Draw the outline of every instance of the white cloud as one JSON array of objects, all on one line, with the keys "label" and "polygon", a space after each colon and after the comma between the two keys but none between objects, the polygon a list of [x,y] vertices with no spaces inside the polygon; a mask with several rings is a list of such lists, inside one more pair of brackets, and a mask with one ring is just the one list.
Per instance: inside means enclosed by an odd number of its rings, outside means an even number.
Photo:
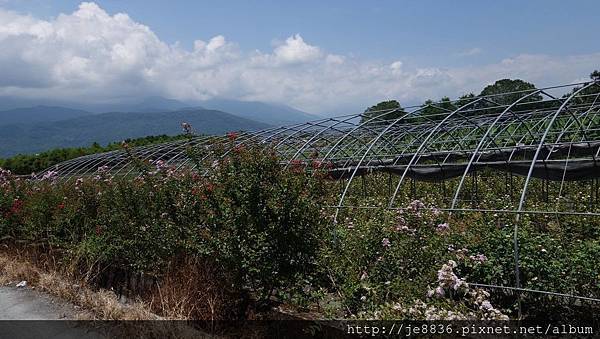
[{"label": "white cloud", "polygon": [[390,69],[391,69],[393,74],[402,74],[402,68],[403,64],[402,61],[395,61],[390,65]]},{"label": "white cloud", "polygon": [[322,56],[322,52],[318,47],[307,44],[299,34],[287,38],[285,43],[275,48],[274,55],[277,61],[283,63],[301,63],[314,61],[318,59]]},{"label": "white cloud", "polygon": [[453,97],[470,91],[479,92],[484,85],[499,78],[519,77],[542,86],[569,82],[584,77],[600,64],[600,53],[560,57],[524,54],[483,66],[452,68],[438,68],[421,65],[411,68],[397,60],[390,63],[358,59],[350,55],[331,54],[321,47],[312,45],[297,34],[274,46],[272,51],[242,52],[236,44],[219,35],[206,40],[196,40],[188,50],[177,44],[170,45],[160,40],[150,28],[121,13],[110,15],[94,3],[83,3],[73,13],[60,15],[54,19],[42,20],[26,15],[0,9],[0,95],[108,101],[113,99],[158,95],[179,99],[203,99],[218,97],[286,103],[308,111],[319,112],[346,109],[359,110],[380,100],[394,98],[404,103],[414,103],[428,98]]}]

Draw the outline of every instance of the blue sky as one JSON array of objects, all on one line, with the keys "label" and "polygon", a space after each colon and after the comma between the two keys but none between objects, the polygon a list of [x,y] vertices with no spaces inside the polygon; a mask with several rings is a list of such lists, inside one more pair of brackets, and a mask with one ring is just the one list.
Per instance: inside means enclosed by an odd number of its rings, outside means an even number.
[{"label": "blue sky", "polygon": [[[236,61],[230,68],[239,68],[238,75],[224,74],[219,79],[211,78],[211,88],[216,81],[223,91],[196,89],[177,92],[177,88],[157,89],[151,82],[147,90],[173,97],[208,96],[238,97],[244,99],[286,102],[310,111],[340,110],[358,107],[374,100],[396,97],[411,102],[442,95],[456,96],[463,92],[472,91],[493,80],[495,76],[505,77],[528,76],[541,86],[584,79],[596,64],[600,66],[598,42],[600,1],[306,1],[183,1],[99,0],[94,3],[111,18],[117,13],[126,13],[133,23],[144,25],[165,45],[191,51],[197,39],[209,43],[213,37],[221,36],[239,60],[253,58],[254,54],[275,55],[276,48],[291,43],[316,47],[324,61],[329,55],[343,58],[346,66],[342,68],[314,64],[317,58],[307,57],[301,61],[314,63],[300,66],[297,61],[277,64],[277,69],[261,72],[256,67]],[[80,5],[80,1],[0,0],[0,8],[54,24],[59,14],[72,15]],[[234,83],[239,80],[262,84],[273,79],[273,87],[250,92]],[[314,72],[314,82],[332,83],[342,87],[331,93],[307,84],[312,80],[305,75]],[[398,61],[402,62],[394,70],[403,86],[397,86],[393,79],[385,78],[385,68]],[[350,101],[332,103],[343,91],[351,92]],[[540,62],[555,66],[551,69],[529,70]],[[366,83],[362,89],[348,88],[351,83]],[[354,79],[339,74],[353,71],[359,74]],[[431,86],[450,79],[453,86]],[[276,93],[283,82],[290,93]],[[364,100],[356,100],[357,93],[364,93]],[[470,73],[478,73],[480,77],[465,77]],[[545,72],[561,72],[554,75],[543,75]],[[233,82],[227,88],[221,81]],[[304,89],[311,93],[292,93]],[[331,78],[321,79],[326,72]],[[318,101],[327,101],[321,108]],[[317,97],[319,92],[323,93],[322,100]],[[257,78],[248,79],[250,73]]]},{"label": "blue sky", "polygon": [[[125,12],[137,21],[149,26],[163,40],[172,43],[179,41],[189,47],[195,39],[206,39],[219,34],[237,42],[244,49],[269,49],[273,39],[283,39],[297,32],[313,44],[326,47],[330,52],[387,60],[402,58],[416,62],[425,61],[442,67],[466,62],[460,55],[478,47],[482,51],[476,60],[494,60],[522,53],[535,54],[539,53],[561,55],[596,52],[600,22],[600,2],[594,0],[580,1],[533,0],[529,1],[289,1],[185,1],[101,0],[95,2],[110,13]],[[43,1],[19,0],[8,2],[5,7],[47,18],[74,11],[81,1],[63,0]]]}]

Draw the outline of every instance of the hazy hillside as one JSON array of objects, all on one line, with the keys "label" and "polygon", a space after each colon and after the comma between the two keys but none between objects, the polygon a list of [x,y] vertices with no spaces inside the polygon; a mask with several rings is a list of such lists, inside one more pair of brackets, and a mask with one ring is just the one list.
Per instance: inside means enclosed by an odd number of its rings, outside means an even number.
[{"label": "hazy hillside", "polygon": [[215,109],[225,111],[249,119],[276,125],[286,125],[284,124],[303,122],[319,119],[319,117],[296,109],[286,105],[277,104],[252,101],[242,101],[232,100],[214,99],[205,101],[198,103],[203,107],[209,109]]},{"label": "hazy hillside", "polygon": [[[182,101],[156,96],[126,100],[118,102],[101,104],[54,100],[28,99],[0,96],[0,110],[12,110],[18,108],[36,114],[41,117],[45,116],[50,118],[44,121],[55,121],[83,115],[88,112],[96,113],[115,112],[162,112],[179,110],[185,108],[218,110],[230,113],[245,118],[273,125],[278,125],[301,122],[318,119],[318,116],[306,113],[286,105],[253,101],[247,101],[216,99],[204,101]],[[0,113],[0,125],[11,123],[43,121],[43,120],[28,121],[26,115],[15,121],[5,121],[5,114]],[[78,115],[63,116],[73,110],[73,114],[82,113]],[[53,111],[57,118],[51,117]]]},{"label": "hazy hillside", "polygon": [[253,130],[265,128],[270,125],[214,110],[207,110],[197,109],[174,112],[146,113],[111,113],[97,114],[59,121],[27,124],[0,125],[0,157],[6,157],[21,153],[34,153],[58,147],[73,147],[86,146],[93,142],[104,144],[122,139],[164,134],[173,135],[181,133],[181,122],[191,123],[196,133],[219,134],[236,130]]},{"label": "hazy hillside", "polygon": [[59,121],[93,114],[86,111],[82,110],[53,106],[34,106],[36,107],[18,108],[0,111],[0,125],[4,125],[22,123],[32,123],[50,121]]},{"label": "hazy hillside", "polygon": [[113,102],[102,103],[84,102],[69,101],[56,99],[32,99],[4,96],[0,96],[0,110],[6,110],[18,108],[34,108],[37,106],[66,107],[72,109],[81,110],[93,113],[118,112],[162,112],[174,110],[185,107],[189,107],[191,103],[187,103],[171,99],[167,99],[159,96],[151,96],[143,98],[135,98]]}]

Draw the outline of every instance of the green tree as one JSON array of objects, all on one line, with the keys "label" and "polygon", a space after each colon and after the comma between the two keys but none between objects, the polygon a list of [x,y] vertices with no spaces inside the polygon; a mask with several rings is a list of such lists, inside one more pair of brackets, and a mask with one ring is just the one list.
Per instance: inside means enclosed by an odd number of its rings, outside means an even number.
[{"label": "green tree", "polygon": [[420,115],[436,115],[451,112],[457,109],[448,97],[443,97],[442,99],[436,102],[430,99],[426,100],[421,107]]},{"label": "green tree", "polygon": [[394,100],[390,100],[388,101],[383,101],[377,104],[366,109],[361,119],[361,123],[369,120],[375,117],[379,117],[371,122],[375,123],[381,120],[394,120],[399,118],[406,113],[398,101]]},{"label": "green tree", "polygon": [[[493,84],[485,87],[479,96],[494,96],[490,100],[501,105],[510,105],[522,97],[529,94],[536,89],[534,84],[518,79],[500,79]],[[524,102],[528,102],[541,101],[542,99],[541,95],[537,94],[524,100]]]},{"label": "green tree", "polygon": [[[581,91],[582,86],[578,86],[574,87],[570,92],[563,95],[563,99],[569,97],[576,92],[580,91],[577,96],[571,99],[571,105],[577,105],[592,104],[598,101],[598,96],[600,96],[599,85],[593,85]],[[590,75],[590,79],[594,81],[600,81],[600,71],[594,70]]]},{"label": "green tree", "polygon": [[454,105],[458,108],[459,108],[477,99],[477,97],[476,95],[472,93],[468,93],[461,96],[460,97],[455,103]]},{"label": "green tree", "polygon": [[444,97],[437,102],[430,99],[426,100],[422,106],[421,104],[421,109],[418,114],[419,116],[416,121],[419,122],[436,121],[444,119],[447,113],[450,113],[456,110],[456,106],[448,97]]}]

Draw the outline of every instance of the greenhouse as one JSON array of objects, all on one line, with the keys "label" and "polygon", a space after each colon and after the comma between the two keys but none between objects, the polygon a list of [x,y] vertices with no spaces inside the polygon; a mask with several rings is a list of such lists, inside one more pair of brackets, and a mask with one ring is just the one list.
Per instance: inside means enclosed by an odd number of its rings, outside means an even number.
[{"label": "greenhouse", "polygon": [[484,287],[554,295],[599,302],[598,296],[522,287],[519,280],[519,226],[524,222],[535,224],[539,219],[567,227],[583,227],[581,234],[597,235],[600,212],[598,179],[600,175],[600,82],[583,83],[486,96],[474,96],[393,110],[373,111],[250,132],[231,133],[225,136],[192,136],[180,141],[86,156],[61,163],[49,170],[66,180],[95,175],[100,167],[116,176],[137,176],[139,169],[136,163],[158,164],[176,169],[202,166],[190,158],[190,152],[200,152],[207,165],[246,145],[266,145],[273,148],[284,166],[326,171],[333,197],[328,207],[337,223],[353,218],[351,212],[360,209],[372,209],[374,213],[386,209],[402,211],[417,201],[433,209],[447,212],[452,219],[468,213],[483,215],[499,227],[514,227],[514,255],[515,287],[480,283]]},{"label": "greenhouse", "polygon": [[[365,194],[355,180],[373,172],[380,182],[387,173],[388,192],[387,207],[398,207],[398,194],[404,186],[411,187],[417,196],[416,182],[439,186],[439,197],[444,209],[454,210],[490,207],[476,201],[480,191],[486,191],[486,182],[480,178],[492,175],[504,177],[508,190],[518,203],[518,208],[503,212],[592,212],[597,198],[598,159],[600,152],[600,83],[592,82],[575,85],[558,86],[531,91],[507,93],[405,108],[400,112],[391,110],[350,115],[251,132],[235,133],[235,139],[224,152],[207,152],[206,157],[226,157],[231,150],[245,144],[265,144],[274,148],[285,165],[305,166],[326,165],[332,179],[339,180],[342,187],[337,207],[347,207],[351,193]],[[176,168],[195,166],[188,157],[190,148],[207,150],[233,137],[197,136],[185,140],[136,148],[131,151],[138,160],[163,163]],[[49,169],[66,179],[95,174],[100,167],[106,166],[115,175],[135,175],[134,159],[124,150],[110,152],[86,156],[67,161]],[[572,186],[579,186],[585,182],[590,197],[589,203],[577,204],[566,196]],[[551,205],[538,206],[537,211],[527,208],[528,195],[544,195],[544,201],[554,201]],[[571,90],[569,95],[554,94]]]}]

